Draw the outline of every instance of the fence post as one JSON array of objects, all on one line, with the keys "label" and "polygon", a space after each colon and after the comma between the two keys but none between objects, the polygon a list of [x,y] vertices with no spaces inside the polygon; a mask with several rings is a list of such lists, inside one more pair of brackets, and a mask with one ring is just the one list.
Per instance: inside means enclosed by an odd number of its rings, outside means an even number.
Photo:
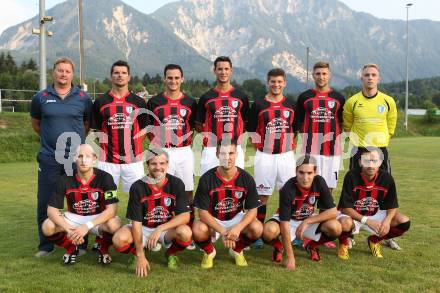
[{"label": "fence post", "polygon": [[0,92],[0,113],[2,113],[2,100],[1,89]]}]

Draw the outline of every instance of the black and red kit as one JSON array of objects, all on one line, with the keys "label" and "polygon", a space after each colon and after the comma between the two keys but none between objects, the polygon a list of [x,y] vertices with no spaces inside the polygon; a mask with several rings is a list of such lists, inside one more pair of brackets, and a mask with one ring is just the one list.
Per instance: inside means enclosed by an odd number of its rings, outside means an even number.
[{"label": "black and red kit", "polygon": [[216,146],[218,141],[222,140],[225,136],[232,139],[236,139],[240,144],[241,136],[245,131],[245,125],[247,121],[249,108],[249,98],[242,92],[233,88],[226,92],[221,92],[214,88],[213,88],[201,96],[197,108],[197,122],[203,124],[203,131],[205,134],[204,141],[204,145],[209,147]]},{"label": "black and red kit", "polygon": [[159,147],[182,147],[191,145],[192,141],[192,130],[194,126],[197,107],[196,100],[183,93],[181,97],[175,100],[169,98],[163,93],[152,97],[147,103],[147,107],[154,115],[149,114],[149,123],[154,126],[152,130],[148,135],[153,145]]},{"label": "black and red kit", "polygon": [[141,222],[143,226],[150,228],[155,228],[160,225],[169,221],[176,215],[191,211],[188,202],[185,192],[185,187],[183,182],[178,178],[169,174],[166,174],[164,185],[159,189],[153,185],[146,182],[144,178],[137,180],[131,187],[129,193],[129,199],[126,217],[132,221]]},{"label": "black and red kit", "polygon": [[304,92],[299,96],[295,110],[296,118],[296,130],[302,133],[302,153],[315,155],[336,156],[341,154],[341,144],[339,135],[341,131],[343,107],[345,102],[344,96],[332,89],[327,92],[319,92],[313,88]]},{"label": "black and red kit", "polygon": [[360,214],[364,216],[370,216],[376,214],[378,210],[385,210],[398,208],[397,196],[395,183],[392,175],[387,172],[379,170],[375,177],[370,181],[359,171],[353,170],[348,172],[345,176],[338,207],[338,209],[347,208],[353,208]]},{"label": "black and red kit", "polygon": [[87,183],[83,184],[75,170],[73,176],[63,175],[57,183],[53,194],[48,203],[49,206],[60,209],[64,209],[64,200],[66,197],[67,207],[67,211],[78,215],[85,216],[96,215],[101,213],[105,210],[107,205],[113,204],[119,202],[116,192],[117,188],[111,175],[106,172],[94,167],[92,176]]},{"label": "black and red kit", "polygon": [[280,190],[279,195],[279,208],[278,210],[280,221],[289,221],[291,220],[302,221],[312,216],[315,211],[315,204],[320,211],[331,209],[335,207],[334,201],[329,189],[323,177],[316,175],[314,178],[311,188],[308,190],[301,188],[297,182],[296,177],[290,178]]},{"label": "black and red kit", "polygon": [[216,168],[211,169],[201,176],[194,199],[194,206],[199,209],[208,211],[211,215],[219,220],[225,221],[233,219],[236,215],[245,209],[247,210],[259,207],[260,203],[256,188],[255,182],[251,175],[242,169],[237,167],[237,172],[231,180],[227,181],[222,177]]},{"label": "black and red kit", "polygon": [[284,96],[280,102],[272,102],[264,98],[256,100],[253,104],[250,111],[248,125],[247,129],[249,133],[255,132],[259,137],[256,138],[261,140],[255,143],[258,150],[266,153],[277,154],[287,152],[295,149],[294,128],[294,102]]},{"label": "black and red kit", "polygon": [[148,122],[147,105],[143,99],[130,92],[125,96],[121,98],[115,97],[110,91],[95,100],[93,107],[93,118],[92,128],[102,131],[106,135],[108,139],[100,138],[100,143],[101,151],[99,160],[105,162],[117,164],[133,163],[142,160],[142,138],[139,132],[147,127]]}]

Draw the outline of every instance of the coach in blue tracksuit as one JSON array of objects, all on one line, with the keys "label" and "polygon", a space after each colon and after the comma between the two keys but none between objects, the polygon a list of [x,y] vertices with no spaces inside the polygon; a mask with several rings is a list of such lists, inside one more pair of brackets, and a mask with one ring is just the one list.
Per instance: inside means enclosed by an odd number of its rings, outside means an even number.
[{"label": "coach in blue tracksuit", "polygon": [[38,197],[37,217],[39,237],[39,250],[35,256],[40,257],[45,256],[54,250],[53,246],[41,232],[41,224],[47,217],[47,204],[52,194],[55,183],[62,174],[71,175],[75,150],[78,145],[82,144],[89,129],[89,124],[91,117],[92,102],[89,96],[79,88],[72,84],[74,68],[73,62],[68,58],[61,58],[55,61],[53,69],[53,85],[37,93],[32,99],[30,115],[33,129],[40,137],[41,147],[37,157],[39,163],[38,174]]}]

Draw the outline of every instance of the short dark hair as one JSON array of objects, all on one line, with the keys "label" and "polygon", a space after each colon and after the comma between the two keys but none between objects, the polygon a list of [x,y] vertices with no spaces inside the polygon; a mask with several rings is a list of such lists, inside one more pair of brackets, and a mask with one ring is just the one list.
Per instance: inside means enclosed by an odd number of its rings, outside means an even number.
[{"label": "short dark hair", "polygon": [[271,79],[269,78],[272,77],[276,77],[281,76],[285,79],[286,79],[286,75],[285,71],[281,68],[274,68],[270,70],[269,70],[267,74],[267,80]]},{"label": "short dark hair", "polygon": [[309,164],[314,166],[314,170],[316,173],[317,167],[317,161],[315,157],[310,155],[303,155],[299,157],[296,162],[296,169],[297,169],[301,166],[305,164]]},{"label": "short dark hair", "polygon": [[130,67],[127,62],[122,60],[117,60],[119,61],[114,62],[111,67],[110,74],[114,73],[113,72],[114,67],[118,66],[122,66],[127,68],[128,74],[130,74]]},{"label": "short dark hair", "polygon": [[225,137],[224,138],[218,141],[217,144],[217,151],[219,151],[220,147],[225,146],[229,146],[231,145],[237,147],[238,143],[237,139],[233,138]]},{"label": "short dark hair", "polygon": [[214,70],[216,67],[218,62],[228,62],[232,68],[232,63],[231,59],[227,56],[220,56],[216,58],[214,62]]},{"label": "short dark hair", "polygon": [[165,67],[163,73],[165,78],[166,74],[166,71],[169,70],[176,69],[180,71],[182,78],[183,76],[183,71],[180,65],[174,64],[167,64]]},{"label": "short dark hair", "polygon": [[375,146],[366,146],[364,147],[358,147],[358,153],[360,154],[359,159],[361,159],[362,155],[369,153],[376,152],[378,153],[381,160],[385,159],[384,158],[384,154],[383,151],[379,148]]},{"label": "short dark hair", "polygon": [[320,62],[315,63],[313,67],[313,71],[319,68],[326,68],[330,70],[330,67],[329,62],[322,61],[318,61]]}]

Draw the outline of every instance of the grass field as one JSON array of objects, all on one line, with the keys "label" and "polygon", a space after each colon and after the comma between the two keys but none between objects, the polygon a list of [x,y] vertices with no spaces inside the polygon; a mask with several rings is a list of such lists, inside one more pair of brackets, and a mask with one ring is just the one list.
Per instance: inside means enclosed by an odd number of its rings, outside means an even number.
[{"label": "grass field", "polygon": [[[214,269],[207,271],[200,268],[201,253],[197,251],[187,251],[180,255],[181,265],[179,272],[168,271],[162,252],[147,255],[153,268],[146,280],[136,278],[133,271],[127,267],[128,256],[111,251],[114,261],[108,268],[96,264],[96,255],[91,252],[81,257],[74,267],[65,267],[60,264],[63,252],[60,248],[48,258],[38,259],[33,257],[37,247],[36,214],[37,163],[0,163],[0,230],[3,236],[0,242],[0,292],[138,292],[202,291],[207,292],[243,291],[248,292],[292,292],[296,291],[329,292],[347,291],[352,292],[438,292],[440,287],[440,259],[438,251],[440,240],[440,198],[437,193],[440,180],[440,138],[413,137],[393,139],[390,151],[401,211],[412,219],[411,231],[398,240],[404,250],[400,252],[384,249],[384,259],[373,259],[364,242],[364,233],[357,237],[357,244],[351,252],[351,259],[345,263],[338,259],[335,250],[322,249],[323,263],[311,263],[303,250],[296,250],[297,271],[288,271],[270,262],[271,249],[266,246],[261,250],[251,250],[245,253],[250,267],[242,269],[237,268],[225,250],[219,244]],[[121,200],[119,214],[124,218],[128,195],[120,194]],[[270,200],[269,216],[277,204],[277,195]],[[340,186],[334,193],[337,201],[339,197]]]}]

